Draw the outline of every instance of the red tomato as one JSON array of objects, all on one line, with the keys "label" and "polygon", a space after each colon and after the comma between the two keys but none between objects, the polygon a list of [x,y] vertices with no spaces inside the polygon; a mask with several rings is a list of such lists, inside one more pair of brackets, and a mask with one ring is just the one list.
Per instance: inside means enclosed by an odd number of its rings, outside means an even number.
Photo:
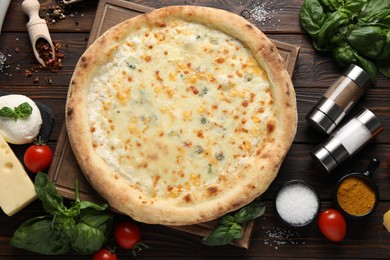
[{"label": "red tomato", "polygon": [[118,224],[115,229],[115,238],[117,242],[122,248],[126,249],[130,249],[134,247],[140,241],[141,237],[139,228],[137,227],[135,223],[131,222],[123,222],[119,224]]},{"label": "red tomato", "polygon": [[24,162],[26,166],[31,172],[35,173],[46,170],[50,165],[52,158],[53,155],[51,150],[47,145],[43,144],[34,144],[29,147],[24,154]]},{"label": "red tomato", "polygon": [[323,211],[319,216],[318,222],[321,232],[330,240],[336,242],[343,240],[346,234],[346,223],[343,215],[338,211],[334,209],[328,209],[330,210]]},{"label": "red tomato", "polygon": [[117,257],[114,251],[107,249],[101,249],[94,254],[92,259],[95,260],[117,260]]}]

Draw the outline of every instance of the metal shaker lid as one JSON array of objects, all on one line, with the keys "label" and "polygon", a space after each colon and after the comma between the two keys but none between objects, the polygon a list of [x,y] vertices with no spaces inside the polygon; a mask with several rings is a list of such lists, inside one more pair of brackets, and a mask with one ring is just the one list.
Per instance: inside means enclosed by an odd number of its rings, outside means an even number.
[{"label": "metal shaker lid", "polygon": [[364,124],[371,133],[373,135],[375,135],[383,130],[383,126],[382,125],[376,116],[369,110],[365,108],[362,108],[356,116],[357,119]]},{"label": "metal shaker lid", "polygon": [[329,173],[333,170],[343,161],[349,157],[349,153],[348,152],[338,139],[331,137],[328,141],[316,147],[311,153],[311,155],[315,162],[324,170]]},{"label": "metal shaker lid", "polygon": [[318,102],[306,116],[307,122],[316,129],[323,133],[330,134],[337,126],[337,125],[345,115],[344,110],[333,101],[327,98],[322,97]]},{"label": "metal shaker lid", "polygon": [[360,67],[354,64],[351,64],[344,72],[343,74],[351,79],[359,86],[363,88],[365,88],[370,87],[373,83],[369,74]]}]

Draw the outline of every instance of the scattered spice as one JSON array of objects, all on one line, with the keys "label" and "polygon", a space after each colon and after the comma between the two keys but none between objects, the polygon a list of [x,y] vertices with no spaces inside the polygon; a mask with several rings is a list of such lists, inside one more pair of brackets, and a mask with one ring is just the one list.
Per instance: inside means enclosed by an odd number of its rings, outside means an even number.
[{"label": "scattered spice", "polygon": [[314,218],[318,212],[319,208],[319,203],[318,198],[314,190],[307,185],[301,182],[291,182],[293,183],[288,183],[280,189],[276,197],[276,208],[279,215],[285,222],[294,226],[302,226],[307,224],[311,222]]},{"label": "scattered spice", "polygon": [[63,66],[62,62],[64,58],[64,53],[60,52],[61,44],[58,42],[53,42],[55,56],[54,60],[52,57],[53,55],[53,51],[50,45],[45,39],[41,38],[36,42],[36,49],[39,54],[40,58],[43,60],[46,65],[46,67],[41,66],[43,65],[37,65],[40,69],[44,68],[53,72],[58,72]]},{"label": "scattered spice", "polygon": [[[249,20],[249,19],[262,23],[262,25],[271,24],[269,25],[275,26],[274,20],[272,19],[275,15],[279,14],[278,13],[277,9],[274,9],[267,6],[268,5],[272,5],[273,3],[274,2],[269,2],[269,3],[252,0],[250,2],[252,6],[250,7],[246,7],[250,10],[245,9],[241,11],[241,15],[245,18]],[[242,2],[240,2],[240,6],[243,7]],[[280,23],[280,19],[277,19],[277,22]],[[280,12],[284,9],[280,8],[279,10]]]},{"label": "scattered spice", "polygon": [[[306,243],[307,242],[303,240],[298,232],[292,231],[291,230],[280,227],[276,227],[268,228],[264,226],[261,228],[265,231],[264,238],[264,245],[267,245],[277,250],[280,247],[284,245],[300,245],[298,244],[305,245]],[[265,220],[265,218],[262,219]]]},{"label": "scattered spice", "polygon": [[341,208],[345,211],[351,215],[356,216],[361,216],[366,214],[370,212],[373,208],[375,204],[376,198],[375,193],[370,185],[363,179],[358,177],[353,176],[345,179],[339,186],[337,192],[337,200]]},{"label": "scattered spice", "polygon": [[27,77],[31,77],[32,75],[32,71],[30,70],[25,70],[25,76]]},{"label": "scattered spice", "polygon": [[[64,19],[67,17],[75,17],[77,16],[79,11],[82,10],[85,5],[81,2],[77,2],[72,4],[65,4],[63,0],[57,0],[55,5],[52,5],[46,8],[42,9],[43,18],[44,17],[48,24],[55,24],[55,23]],[[83,12],[80,16],[84,16]]]}]

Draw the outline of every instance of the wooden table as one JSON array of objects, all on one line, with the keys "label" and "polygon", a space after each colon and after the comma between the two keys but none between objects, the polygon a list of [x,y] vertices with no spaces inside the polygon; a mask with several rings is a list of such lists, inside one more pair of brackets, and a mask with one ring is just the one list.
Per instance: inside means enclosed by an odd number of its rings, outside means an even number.
[{"label": "wooden table", "polygon": [[[384,125],[385,129],[377,138],[333,174],[329,176],[319,171],[311,160],[308,153],[325,138],[309,128],[304,117],[326,89],[335,81],[342,71],[330,57],[314,50],[310,39],[300,27],[299,12],[303,0],[253,1],[249,0],[243,1],[179,0],[169,1],[138,0],[133,2],[156,8],[175,4],[211,6],[244,15],[258,6],[264,5],[267,15],[265,21],[249,20],[267,34],[269,38],[300,46],[300,52],[294,73],[293,81],[297,95],[299,119],[298,130],[294,143],[283,164],[277,178],[261,199],[266,202],[267,210],[264,216],[256,220],[249,250],[230,245],[221,247],[209,247],[202,245],[199,237],[163,226],[139,224],[142,234],[142,240],[152,248],[141,252],[142,259],[153,259],[159,257],[166,259],[190,258],[286,259],[287,258],[372,259],[390,258],[390,235],[382,224],[383,214],[390,209],[390,172],[386,157],[390,152],[390,97],[389,80],[382,76],[378,77],[377,85],[366,94],[358,104],[372,110]],[[0,90],[26,95],[49,106],[54,112],[56,121],[49,143],[54,151],[64,118],[64,108],[68,85],[76,63],[86,47],[97,6],[93,1],[87,1],[73,16],[49,25],[52,39],[60,42],[65,56],[63,69],[57,73],[38,71],[31,77],[26,77],[24,71],[31,67],[30,62],[31,57],[29,40],[25,25],[27,18],[21,9],[21,0],[13,0],[8,11],[0,39],[0,51],[8,55],[9,68],[0,73]],[[304,228],[292,229],[285,226],[276,218],[273,201],[276,190],[283,182],[293,179],[303,179],[315,186],[320,194],[323,210],[332,208],[332,193],[335,183],[343,174],[364,170],[369,158],[374,156],[383,161],[373,177],[380,191],[380,203],[374,214],[364,220],[356,221],[348,220],[347,234],[345,240],[339,243],[330,242],[320,232],[316,223]],[[44,214],[40,202],[36,201],[7,221],[0,222],[0,259],[19,259],[26,256],[30,259],[72,259],[90,259],[90,256],[81,256],[73,252],[65,256],[45,257],[11,247],[9,242],[16,228],[26,219]],[[119,259],[131,256],[131,252],[117,248]],[[52,0],[41,1],[41,9],[51,5]],[[22,154],[25,146],[15,148],[17,153]],[[125,220],[125,216],[115,215],[116,221]],[[39,76],[39,83],[32,83],[35,76]],[[47,84],[44,77],[52,79],[52,84]],[[114,239],[110,238],[109,244],[114,245]]]}]

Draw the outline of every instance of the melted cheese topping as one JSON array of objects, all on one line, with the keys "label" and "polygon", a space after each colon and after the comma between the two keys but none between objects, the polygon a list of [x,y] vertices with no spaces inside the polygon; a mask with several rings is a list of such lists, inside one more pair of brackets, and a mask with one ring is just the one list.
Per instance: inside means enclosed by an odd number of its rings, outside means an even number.
[{"label": "melted cheese topping", "polygon": [[152,28],[145,26],[130,35],[123,44],[116,46],[112,51],[112,60],[98,70],[89,90],[89,122],[95,150],[115,172],[128,181],[129,185],[153,197],[164,198],[183,196],[189,192],[214,196],[227,177],[237,174],[265,140],[268,131],[272,131],[275,125],[271,103],[272,99],[269,80],[248,49],[238,40],[228,35],[200,24],[172,20],[163,27]]}]

